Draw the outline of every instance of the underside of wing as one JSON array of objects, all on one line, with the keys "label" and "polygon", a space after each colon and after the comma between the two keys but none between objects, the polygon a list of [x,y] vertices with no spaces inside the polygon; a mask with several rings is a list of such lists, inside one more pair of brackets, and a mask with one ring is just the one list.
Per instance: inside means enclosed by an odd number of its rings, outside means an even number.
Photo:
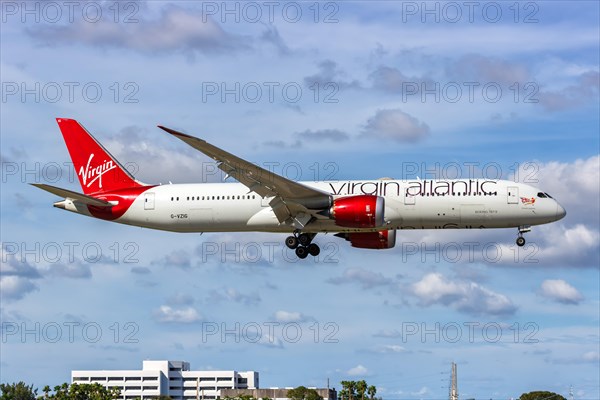
[{"label": "underside of wing", "polygon": [[304,219],[301,214],[317,216],[310,210],[322,210],[330,206],[332,200],[330,194],[304,185],[300,183],[290,180],[258,166],[221,149],[201,139],[159,125],[162,129],[215,160],[221,170],[264,198],[272,197],[270,204],[275,214],[280,222],[291,221],[298,222],[298,216]]}]

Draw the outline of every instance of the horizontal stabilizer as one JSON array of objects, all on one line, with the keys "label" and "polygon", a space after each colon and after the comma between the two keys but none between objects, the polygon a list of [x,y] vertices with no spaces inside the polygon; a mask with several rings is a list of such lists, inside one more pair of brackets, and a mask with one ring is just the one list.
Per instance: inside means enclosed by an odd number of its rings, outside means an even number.
[{"label": "horizontal stabilizer", "polygon": [[45,184],[32,183],[32,185],[61,197],[67,198],[79,201],[88,205],[98,206],[103,207],[108,206],[112,206],[111,203],[104,200],[98,199],[91,196],[60,188]]}]

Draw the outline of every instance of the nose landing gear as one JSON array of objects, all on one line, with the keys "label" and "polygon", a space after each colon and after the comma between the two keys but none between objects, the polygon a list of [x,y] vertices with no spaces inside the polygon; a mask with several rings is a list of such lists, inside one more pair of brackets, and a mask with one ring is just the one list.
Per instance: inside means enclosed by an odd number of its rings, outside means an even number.
[{"label": "nose landing gear", "polygon": [[529,226],[520,226],[518,229],[518,236],[516,240],[516,242],[517,246],[521,247],[525,245],[526,241],[524,237],[523,238],[523,234],[531,231],[531,227]]},{"label": "nose landing gear", "polygon": [[319,255],[320,249],[318,245],[312,242],[317,233],[300,233],[297,231],[295,231],[293,236],[288,236],[285,241],[286,246],[291,249],[295,249],[295,252],[298,258],[305,259],[308,255],[315,256]]}]

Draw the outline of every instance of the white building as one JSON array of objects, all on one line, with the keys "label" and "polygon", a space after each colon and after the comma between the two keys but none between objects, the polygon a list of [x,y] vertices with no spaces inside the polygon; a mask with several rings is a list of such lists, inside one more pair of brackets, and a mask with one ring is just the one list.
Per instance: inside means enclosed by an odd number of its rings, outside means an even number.
[{"label": "white building", "polygon": [[71,371],[71,382],[80,384],[91,383],[98,383],[108,388],[117,387],[121,390],[121,398],[125,400],[142,399],[152,399],[164,394],[176,400],[212,400],[220,397],[221,389],[259,389],[259,372],[251,371],[242,372],[234,371],[191,371],[189,363],[182,361],[143,361],[142,370],[105,370]]}]

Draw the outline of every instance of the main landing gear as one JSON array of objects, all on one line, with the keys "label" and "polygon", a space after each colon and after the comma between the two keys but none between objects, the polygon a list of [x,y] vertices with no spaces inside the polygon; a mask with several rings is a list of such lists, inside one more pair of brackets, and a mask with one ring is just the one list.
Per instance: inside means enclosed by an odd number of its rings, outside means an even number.
[{"label": "main landing gear", "polygon": [[317,233],[300,233],[296,231],[293,236],[287,237],[285,241],[286,246],[291,249],[295,249],[295,254],[301,259],[305,259],[308,255],[315,256],[319,255],[320,249],[318,245],[314,243],[311,243]]},{"label": "main landing gear", "polygon": [[524,237],[523,238],[523,234],[531,231],[531,227],[529,226],[520,226],[518,229],[518,236],[516,240],[516,242],[517,246],[521,247],[525,245],[526,241]]}]

